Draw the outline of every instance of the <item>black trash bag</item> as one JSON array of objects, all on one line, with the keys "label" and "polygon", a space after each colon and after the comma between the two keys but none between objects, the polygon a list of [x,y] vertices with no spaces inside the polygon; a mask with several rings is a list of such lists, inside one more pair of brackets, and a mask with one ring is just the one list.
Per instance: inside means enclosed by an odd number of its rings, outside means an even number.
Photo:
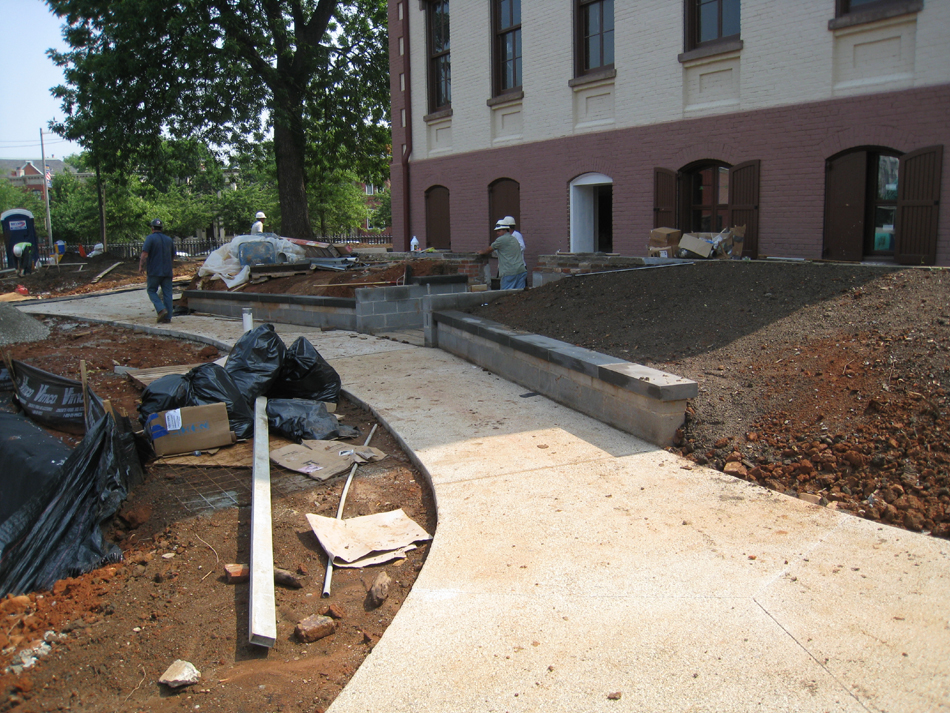
[{"label": "black trash bag", "polygon": [[52,468],[45,484],[34,492],[33,496],[0,526],[0,597],[51,588],[57,580],[83,574],[109,563],[121,561],[122,553],[118,547],[104,540],[101,526],[116,513],[131,486],[141,481],[143,477],[128,419],[105,415],[95,423],[61,466]]},{"label": "black trash bag", "polygon": [[198,406],[221,402],[225,403],[227,410],[230,427],[238,439],[248,439],[253,437],[254,427],[254,412],[230,374],[222,367],[213,363],[206,363],[192,369],[185,377],[189,384],[190,399],[187,406]]},{"label": "black trash bag", "polygon": [[268,395],[271,386],[278,377],[285,359],[286,347],[271,324],[263,324],[244,334],[234,345],[227,359],[225,368],[252,409],[257,396]]},{"label": "black trash bag", "polygon": [[297,443],[303,440],[331,440],[337,438],[357,438],[360,434],[359,429],[339,423],[336,417],[329,413],[324,403],[302,399],[268,399],[266,410],[269,429]]},{"label": "black trash bag", "polygon": [[341,386],[341,378],[334,368],[323,358],[306,338],[298,337],[287,350],[283,368],[278,378],[268,393],[269,398],[302,398],[317,401],[338,403]]},{"label": "black trash bag", "polygon": [[150,383],[144,390],[141,396],[141,401],[138,407],[140,423],[144,426],[149,416],[164,411],[181,408],[190,405],[191,394],[189,381],[182,374],[169,374]]},{"label": "black trash bag", "polygon": [[0,525],[18,510],[39,490],[43,489],[58,472],[72,451],[70,447],[35,424],[24,415],[0,412],[0,461],[4,466],[0,471]]},{"label": "black trash bag", "polygon": [[81,382],[50,373],[19,361],[13,361],[13,386],[18,404],[31,419],[38,423],[60,431],[77,434],[85,433],[88,426],[97,421],[105,412],[102,401],[89,389],[89,412],[86,416]]}]

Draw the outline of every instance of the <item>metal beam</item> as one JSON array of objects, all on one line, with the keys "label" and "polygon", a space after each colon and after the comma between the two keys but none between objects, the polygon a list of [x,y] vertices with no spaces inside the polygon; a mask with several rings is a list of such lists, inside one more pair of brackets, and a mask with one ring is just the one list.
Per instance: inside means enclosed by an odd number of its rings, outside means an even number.
[{"label": "metal beam", "polygon": [[266,412],[267,398],[260,395],[255,401],[255,415],[251,517],[249,615],[249,642],[254,644],[273,648],[276,641],[276,614],[273,555],[268,424]]}]

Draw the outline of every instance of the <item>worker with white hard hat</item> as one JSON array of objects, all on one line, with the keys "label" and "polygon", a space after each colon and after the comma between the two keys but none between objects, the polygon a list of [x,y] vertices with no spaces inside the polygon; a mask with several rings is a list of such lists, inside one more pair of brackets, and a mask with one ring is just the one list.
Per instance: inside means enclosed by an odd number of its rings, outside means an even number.
[{"label": "worker with white hard hat", "polygon": [[263,221],[266,217],[265,213],[261,211],[256,213],[256,222],[253,223],[250,230],[251,235],[263,233]]},{"label": "worker with white hard hat", "polygon": [[17,261],[17,269],[16,273],[18,276],[30,274],[32,270],[32,266],[33,262],[31,257],[32,249],[32,243],[28,242],[21,242],[14,245],[13,249],[13,253]]},{"label": "worker with white hard hat", "polygon": [[499,222],[504,222],[508,227],[512,235],[518,241],[523,257],[525,250],[525,244],[523,236],[516,228],[516,222],[513,216],[506,216]]}]

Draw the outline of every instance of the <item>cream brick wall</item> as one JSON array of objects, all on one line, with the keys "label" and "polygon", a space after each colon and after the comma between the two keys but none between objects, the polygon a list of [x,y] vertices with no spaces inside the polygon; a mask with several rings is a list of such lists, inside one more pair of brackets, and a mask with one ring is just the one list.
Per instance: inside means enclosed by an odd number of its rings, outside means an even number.
[{"label": "cream brick wall", "polygon": [[524,100],[504,109],[504,118],[485,103],[491,97],[489,0],[451,0],[451,16],[453,117],[427,125],[425,12],[419,0],[406,0],[410,19],[414,160],[460,154],[505,145],[534,142],[574,135],[825,100],[950,82],[950,0],[926,0],[919,14],[841,30],[828,30],[828,22],[833,16],[833,0],[742,0],[742,51],[682,64],[677,58],[683,48],[683,3],[679,0],[642,0],[615,3],[615,82],[573,90],[568,84],[573,75],[573,0],[522,0]]}]

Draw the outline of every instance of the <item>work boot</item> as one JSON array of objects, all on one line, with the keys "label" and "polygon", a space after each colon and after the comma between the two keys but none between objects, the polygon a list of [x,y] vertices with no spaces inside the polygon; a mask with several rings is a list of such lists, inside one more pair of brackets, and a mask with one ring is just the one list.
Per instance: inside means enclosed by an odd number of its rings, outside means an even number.
[{"label": "work boot", "polygon": [[162,309],[157,316],[156,323],[163,323],[171,319],[166,319],[168,314],[166,310]]}]

